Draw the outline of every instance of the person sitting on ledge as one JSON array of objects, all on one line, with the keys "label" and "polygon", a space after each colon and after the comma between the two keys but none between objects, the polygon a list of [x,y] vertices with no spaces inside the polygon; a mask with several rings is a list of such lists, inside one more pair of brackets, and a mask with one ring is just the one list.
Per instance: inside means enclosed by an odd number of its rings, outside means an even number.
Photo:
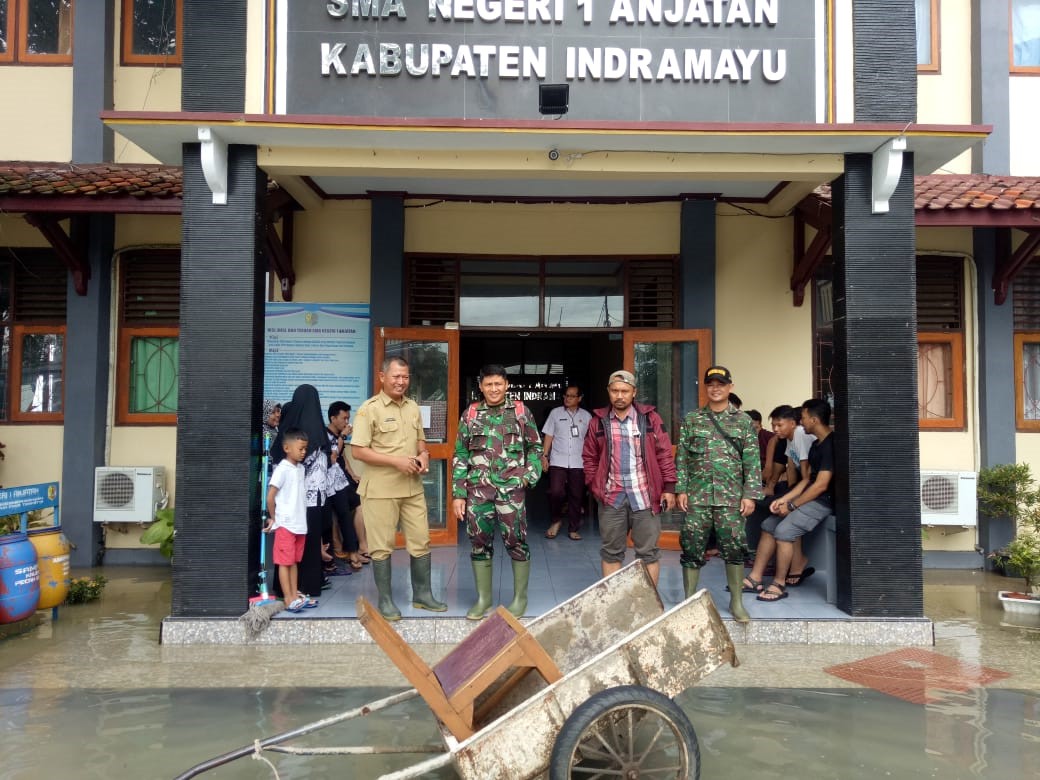
[{"label": "person sitting on ledge", "polygon": [[[787,587],[801,585],[814,571],[805,558],[795,561],[795,542],[813,529],[834,511],[833,489],[834,455],[830,423],[831,407],[824,399],[810,399],[802,405],[802,423],[806,432],[817,436],[808,453],[809,475],[799,481],[795,487],[772,502],[770,509],[773,514],[764,521],[754,566],[746,581],[753,588],[761,581],[765,567],[775,551],[776,557],[775,575],[772,583],[756,597],[761,602],[776,602],[788,596]],[[792,567],[799,571],[791,574]]]}]

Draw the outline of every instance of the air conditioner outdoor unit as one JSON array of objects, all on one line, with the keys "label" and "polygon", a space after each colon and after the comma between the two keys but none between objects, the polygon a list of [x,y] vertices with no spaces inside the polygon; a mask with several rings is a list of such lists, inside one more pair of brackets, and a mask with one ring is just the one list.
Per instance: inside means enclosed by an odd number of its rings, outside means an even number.
[{"label": "air conditioner outdoor unit", "polygon": [[938,526],[960,526],[973,527],[977,525],[977,476],[975,472],[937,471],[921,471],[920,479],[921,521],[923,525]]},{"label": "air conditioner outdoor unit", "polygon": [[153,521],[157,510],[165,506],[168,500],[165,484],[165,468],[160,466],[147,467],[98,467],[95,471],[94,510],[93,521],[101,523],[149,523]]}]

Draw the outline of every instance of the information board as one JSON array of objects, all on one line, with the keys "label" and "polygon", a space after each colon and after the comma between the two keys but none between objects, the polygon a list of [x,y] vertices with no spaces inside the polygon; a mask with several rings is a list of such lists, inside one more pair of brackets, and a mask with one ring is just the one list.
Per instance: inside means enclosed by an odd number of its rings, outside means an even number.
[{"label": "information board", "polygon": [[324,408],[335,401],[346,401],[356,410],[370,394],[370,320],[368,304],[323,304],[267,303],[266,308],[264,378],[264,398],[283,404],[291,400],[294,390],[301,384],[315,385]]}]

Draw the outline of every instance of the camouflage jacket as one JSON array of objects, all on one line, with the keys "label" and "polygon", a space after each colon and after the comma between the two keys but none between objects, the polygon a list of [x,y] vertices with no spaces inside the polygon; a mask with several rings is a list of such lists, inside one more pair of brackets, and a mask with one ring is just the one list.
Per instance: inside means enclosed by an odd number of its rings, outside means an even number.
[{"label": "camouflage jacket", "polygon": [[475,488],[491,486],[499,491],[534,485],[542,474],[542,444],[537,426],[523,405],[508,400],[498,407],[488,407],[484,401],[471,405],[460,421],[452,464],[453,498],[466,498],[469,492]]},{"label": "camouflage jacket", "polygon": [[[676,454],[677,493],[687,493],[689,506],[738,506],[741,499],[757,499],[763,497],[758,439],[748,416],[731,405],[725,411],[715,414],[707,406],[687,414],[681,426]],[[710,416],[714,416],[727,436],[735,440],[732,444],[714,425]]]}]

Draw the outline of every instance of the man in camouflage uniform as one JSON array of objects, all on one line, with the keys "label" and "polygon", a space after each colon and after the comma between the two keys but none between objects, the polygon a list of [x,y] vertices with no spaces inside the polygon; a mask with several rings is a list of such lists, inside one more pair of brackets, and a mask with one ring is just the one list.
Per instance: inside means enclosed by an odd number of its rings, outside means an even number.
[{"label": "man in camouflage uniform", "polygon": [[520,618],[527,608],[527,592],[530,570],[530,551],[526,541],[527,532],[525,490],[537,482],[542,472],[541,458],[542,446],[537,426],[522,402],[507,400],[508,379],[502,365],[488,365],[480,370],[480,388],[485,401],[470,405],[460,421],[452,466],[453,500],[454,513],[459,522],[464,520],[472,548],[471,557],[478,599],[467,614],[467,619],[481,620],[491,608],[493,542],[496,525],[500,529],[506,549],[512,560],[514,599],[507,609]]},{"label": "man in camouflage uniform", "polygon": [[687,415],[681,427],[676,456],[678,507],[686,513],[680,536],[682,551],[681,558],[685,594],[688,598],[698,587],[700,569],[703,565],[708,534],[714,528],[720,551],[725,563],[730,594],[730,610],[735,620],[746,623],[750,618],[742,603],[743,563],[746,551],[745,518],[755,510],[755,500],[762,497],[761,471],[757,437],[748,416],[734,407],[729,399],[733,382],[729,369],[714,365],[705,372],[704,380],[708,402],[706,406]]}]

